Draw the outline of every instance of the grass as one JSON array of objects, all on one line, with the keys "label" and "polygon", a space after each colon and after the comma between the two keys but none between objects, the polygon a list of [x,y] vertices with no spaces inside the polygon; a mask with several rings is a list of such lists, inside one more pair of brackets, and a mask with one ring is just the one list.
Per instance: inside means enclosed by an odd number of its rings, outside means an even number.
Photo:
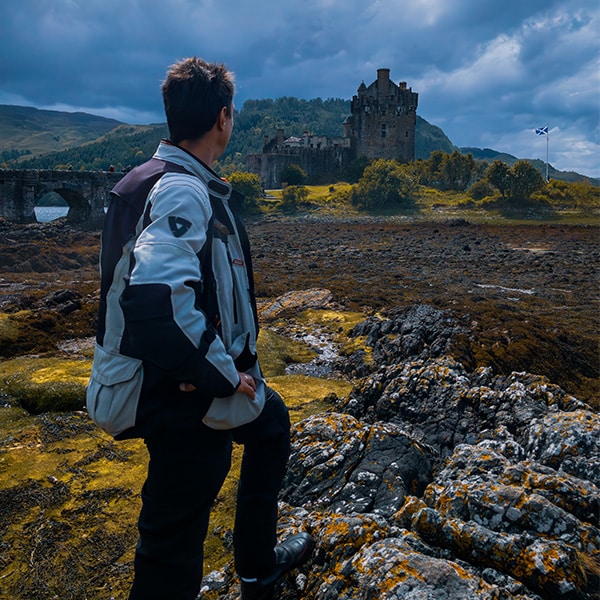
[{"label": "grass", "polygon": [[[583,207],[565,207],[564,203],[554,205],[551,211],[537,211],[533,209],[518,211],[501,210],[483,202],[476,202],[465,192],[441,191],[434,188],[419,186],[413,198],[414,205],[408,207],[398,206],[376,211],[361,211],[349,202],[347,193],[352,186],[344,181],[329,185],[310,185],[304,186],[309,192],[307,202],[296,208],[299,215],[329,216],[347,218],[377,217],[382,218],[401,218],[417,222],[446,221],[450,219],[462,219],[475,224],[547,224],[545,223],[596,225],[600,222],[600,206],[590,205]],[[259,201],[259,211],[264,214],[273,214],[278,212],[281,198],[281,189],[266,190],[266,199]]]},{"label": "grass", "polygon": [[[79,359],[25,357],[0,362],[0,395],[4,401],[0,414],[0,545],[10,549],[0,564],[1,596],[21,599],[33,597],[90,598],[101,600],[125,597],[131,580],[133,556],[137,535],[136,524],[140,507],[140,492],[147,466],[147,452],[141,440],[115,441],[92,424],[81,408],[91,365],[89,358]],[[341,397],[349,393],[352,385],[346,381],[285,374],[285,368],[289,363],[307,362],[315,358],[315,351],[298,341],[263,327],[259,340],[261,363],[271,386],[285,399],[293,423],[329,408],[326,398],[332,394]],[[234,445],[231,470],[215,502],[205,546],[205,573],[225,566],[231,559],[231,537],[237,485],[243,448]],[[320,327],[334,335],[346,332],[358,318],[356,314],[313,310],[304,312],[299,328]],[[33,414],[22,408],[27,399],[47,399],[46,409],[56,409],[56,403],[72,396],[81,400],[74,412]]]},{"label": "grass", "polygon": [[49,411],[58,411],[81,410],[85,403],[85,391],[91,368],[91,361],[74,359],[22,357],[0,363],[0,393],[12,397],[24,408],[32,414],[38,414]]}]

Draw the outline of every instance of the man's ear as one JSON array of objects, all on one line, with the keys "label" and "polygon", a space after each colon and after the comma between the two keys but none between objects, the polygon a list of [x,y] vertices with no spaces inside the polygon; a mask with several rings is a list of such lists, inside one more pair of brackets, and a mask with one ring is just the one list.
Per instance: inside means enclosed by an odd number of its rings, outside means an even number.
[{"label": "man's ear", "polygon": [[222,107],[219,113],[218,122],[220,129],[224,129],[225,127],[228,116],[228,111],[226,106]]}]

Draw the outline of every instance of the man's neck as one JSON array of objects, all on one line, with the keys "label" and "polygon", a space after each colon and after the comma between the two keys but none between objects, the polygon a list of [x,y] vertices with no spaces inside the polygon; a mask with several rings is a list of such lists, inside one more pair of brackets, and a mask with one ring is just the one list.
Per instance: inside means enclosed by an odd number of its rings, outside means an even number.
[{"label": "man's neck", "polygon": [[183,140],[178,145],[185,150],[197,158],[207,166],[211,167],[220,155],[215,148],[210,139],[207,139],[207,135],[197,140]]}]

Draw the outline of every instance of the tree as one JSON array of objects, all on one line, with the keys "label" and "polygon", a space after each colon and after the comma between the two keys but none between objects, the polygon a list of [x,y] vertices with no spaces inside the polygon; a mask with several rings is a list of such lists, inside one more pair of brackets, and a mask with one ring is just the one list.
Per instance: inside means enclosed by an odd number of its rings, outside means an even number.
[{"label": "tree", "polygon": [[354,186],[352,194],[352,202],[356,205],[368,209],[380,209],[409,202],[416,186],[415,180],[407,165],[401,165],[395,160],[378,159],[367,166],[358,184]]},{"label": "tree", "polygon": [[463,154],[457,150],[447,154],[437,149],[431,153],[428,159],[415,161],[415,172],[421,184],[431,186],[443,190],[465,191],[477,174],[478,166],[472,154]]},{"label": "tree", "polygon": [[280,181],[288,185],[293,186],[297,186],[306,183],[307,177],[306,173],[299,165],[295,164],[290,164],[281,171],[280,176]]},{"label": "tree", "polygon": [[235,190],[243,194],[245,198],[243,207],[241,208],[245,209],[256,205],[258,199],[263,196],[263,190],[259,176],[253,173],[249,173],[240,171],[235,171],[227,178]]},{"label": "tree", "polygon": [[495,160],[486,170],[483,177],[486,179],[500,191],[503,199],[505,199],[510,187],[510,181],[509,168],[507,164],[499,160]]},{"label": "tree", "polygon": [[471,182],[472,177],[475,170],[476,164],[472,154],[465,155],[455,150],[452,154],[444,154],[438,168],[438,178],[441,190],[447,190],[462,191],[466,190]]},{"label": "tree", "polygon": [[424,160],[417,160],[415,163],[415,169],[419,179],[419,181],[422,185],[435,186],[439,186],[439,170],[443,159],[444,153],[439,150],[431,151],[429,158]]},{"label": "tree", "polygon": [[533,193],[544,187],[545,183],[544,179],[537,169],[531,165],[528,161],[521,160],[516,162],[510,170],[510,195],[512,200],[519,201],[528,201]]},{"label": "tree", "polygon": [[345,181],[349,183],[357,183],[362,176],[366,167],[369,163],[369,160],[366,156],[362,155],[356,158],[348,165],[345,168],[342,175]]}]

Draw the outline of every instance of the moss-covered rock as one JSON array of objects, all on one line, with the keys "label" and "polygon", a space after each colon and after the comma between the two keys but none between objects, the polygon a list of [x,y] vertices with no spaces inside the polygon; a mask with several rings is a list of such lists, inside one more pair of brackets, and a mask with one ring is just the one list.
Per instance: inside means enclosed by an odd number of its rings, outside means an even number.
[{"label": "moss-covered rock", "polygon": [[[0,590],[13,600],[35,597],[90,598],[96,600],[125,599],[130,585],[140,503],[139,493],[145,477],[147,453],[141,440],[116,442],[97,428],[83,411],[85,389],[91,366],[90,341],[73,339],[60,342],[59,356],[17,358],[0,363],[0,391],[6,402],[0,409],[0,566]],[[315,351],[301,341],[263,327],[258,342],[262,365],[270,385],[284,397],[293,423],[330,406],[331,397],[341,397],[350,391],[351,385],[346,381],[285,373],[287,365],[314,359]],[[205,547],[205,573],[225,567],[231,559],[233,519],[242,448],[234,445],[231,470],[215,503]]]},{"label": "moss-covered rock", "polygon": [[257,348],[260,358],[261,366],[266,377],[285,375],[287,365],[294,363],[301,363],[308,362],[314,358],[317,353],[305,344],[282,335],[278,334],[272,330],[263,328],[260,332],[257,344]]},{"label": "moss-covered rock", "polygon": [[85,392],[91,368],[90,360],[55,358],[43,358],[29,357],[0,362],[0,393],[14,399],[31,414],[38,414],[50,411],[58,412],[63,411],[82,410],[85,404]]}]

